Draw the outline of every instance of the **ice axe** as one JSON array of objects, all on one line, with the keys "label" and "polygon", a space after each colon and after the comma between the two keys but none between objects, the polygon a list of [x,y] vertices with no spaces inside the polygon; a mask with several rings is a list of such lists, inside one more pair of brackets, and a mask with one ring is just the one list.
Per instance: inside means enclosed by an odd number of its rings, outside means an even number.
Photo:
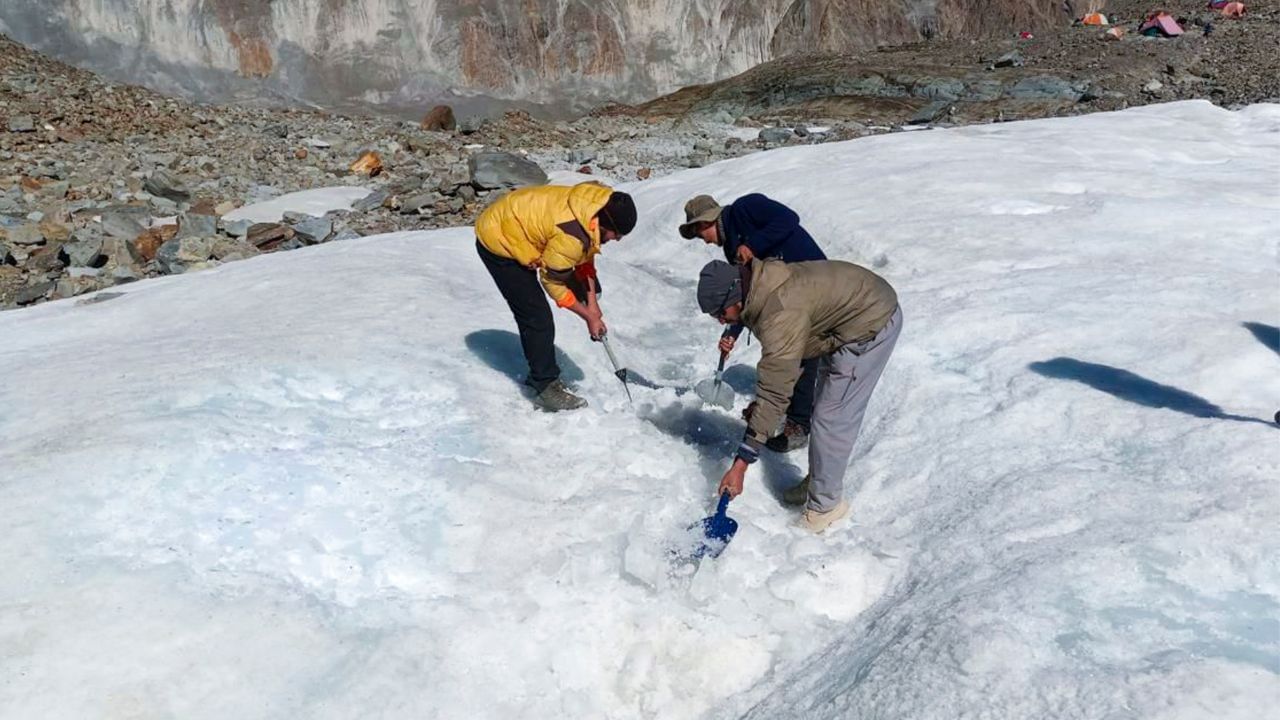
[{"label": "ice axe", "polygon": [[721,352],[716,372],[713,379],[700,381],[695,388],[695,392],[705,401],[727,410],[732,409],[735,399],[735,394],[732,388],[724,384],[723,379],[724,367],[729,354]]},{"label": "ice axe", "polygon": [[622,382],[628,398],[629,403],[634,403],[629,389],[627,373],[627,368],[621,368],[609,342],[607,334],[602,334],[599,339],[603,345],[614,370],[614,374]]}]

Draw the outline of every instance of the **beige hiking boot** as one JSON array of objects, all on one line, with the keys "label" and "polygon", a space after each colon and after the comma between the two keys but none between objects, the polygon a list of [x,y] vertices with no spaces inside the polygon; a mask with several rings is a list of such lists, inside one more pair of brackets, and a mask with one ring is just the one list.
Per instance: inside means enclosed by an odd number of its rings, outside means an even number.
[{"label": "beige hiking boot", "polygon": [[839,504],[832,510],[825,512],[809,509],[805,510],[798,525],[816,534],[822,533],[834,523],[844,518],[849,514],[850,506],[846,500],[841,500]]},{"label": "beige hiking boot", "polygon": [[587,405],[586,400],[574,394],[559,380],[555,380],[534,397],[534,403],[543,409],[552,412],[564,411],[578,409]]},{"label": "beige hiking boot", "polygon": [[811,474],[806,474],[805,478],[798,484],[783,491],[783,500],[786,504],[795,505],[803,505],[807,500],[809,495],[811,480]]}]

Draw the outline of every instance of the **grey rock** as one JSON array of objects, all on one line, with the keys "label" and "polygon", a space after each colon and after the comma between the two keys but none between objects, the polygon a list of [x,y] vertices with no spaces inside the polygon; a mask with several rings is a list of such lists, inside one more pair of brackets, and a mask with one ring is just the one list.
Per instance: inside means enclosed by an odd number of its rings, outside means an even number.
[{"label": "grey rock", "polygon": [[484,119],[476,116],[461,117],[457,122],[457,131],[464,135],[469,135],[479,131],[483,127]]},{"label": "grey rock", "polygon": [[161,167],[173,167],[179,157],[176,153],[168,152],[161,153],[149,153],[143,155],[141,161],[144,166]]},{"label": "grey rock", "polygon": [[1015,67],[1021,67],[1025,65],[1025,60],[1022,54],[1017,50],[1013,50],[999,57],[992,63],[992,67],[996,68]]},{"label": "grey rock", "polygon": [[249,230],[254,224],[253,220],[245,219],[228,221],[222,221],[222,228],[225,233],[231,237],[240,238],[247,236]]},{"label": "grey rock", "polygon": [[811,134],[807,125],[799,124],[792,128],[796,137],[801,138],[807,138]]},{"label": "grey rock", "polygon": [[914,86],[914,95],[933,100],[957,100],[965,94],[966,88],[964,82],[951,78],[930,78],[923,79]]},{"label": "grey rock", "polygon": [[424,208],[432,207],[440,197],[438,193],[432,192],[427,192],[414,195],[403,200],[398,211],[402,214],[410,214],[419,212]]},{"label": "grey rock", "polygon": [[1074,84],[1060,77],[1044,75],[1022,79],[1006,92],[1011,98],[1025,100],[1060,99],[1074,102],[1078,100],[1081,92]]},{"label": "grey rock", "polygon": [[122,266],[135,267],[145,262],[132,241],[119,238],[109,237],[102,240],[102,253],[108,257],[107,266],[112,268]]},{"label": "grey rock", "polygon": [[4,232],[4,236],[8,239],[10,245],[36,245],[44,242],[45,238],[37,225],[31,224],[24,224],[13,227],[9,227]]},{"label": "grey rock", "polygon": [[214,215],[183,213],[179,218],[179,229],[177,237],[209,237],[217,234],[219,218]]},{"label": "grey rock", "polygon": [[152,195],[168,199],[177,202],[184,202],[190,199],[190,193],[183,185],[179,179],[164,169],[157,169],[144,181],[143,189]]},{"label": "grey rock", "polygon": [[20,133],[33,132],[36,130],[34,119],[31,115],[18,115],[10,118],[8,125],[9,132]]},{"label": "grey rock", "polygon": [[770,127],[768,128],[762,128],[759,132],[758,140],[766,144],[780,144],[789,141],[794,135],[793,131],[789,128],[782,128]]},{"label": "grey rock", "polygon": [[63,180],[46,184],[40,190],[38,194],[44,198],[60,199],[65,198],[70,189],[70,182]]},{"label": "grey rock", "polygon": [[67,265],[73,268],[97,268],[105,265],[107,258],[103,251],[103,242],[101,237],[90,236],[67,243],[62,246],[62,252],[65,256]]},{"label": "grey rock", "polygon": [[612,170],[620,165],[620,161],[618,157],[614,155],[607,155],[598,159],[597,164],[601,169]]},{"label": "grey rock", "polygon": [[319,149],[327,149],[333,145],[329,142],[320,138],[310,137],[303,140],[302,143],[308,147]]},{"label": "grey rock", "polygon": [[96,276],[79,275],[65,277],[57,281],[52,297],[56,299],[69,298],[99,289],[101,284]]},{"label": "grey rock", "polygon": [[110,237],[132,240],[138,237],[144,230],[142,224],[136,219],[137,215],[113,211],[102,213],[101,224],[103,233]]},{"label": "grey rock", "polygon": [[1146,83],[1142,88],[1145,93],[1152,94],[1158,93],[1164,86],[1161,81],[1154,79]]},{"label": "grey rock", "polygon": [[56,288],[56,283],[52,281],[44,281],[25,287],[17,293],[14,300],[17,305],[27,305],[44,299]]},{"label": "grey rock", "polygon": [[314,219],[315,216],[305,213],[293,211],[286,211],[282,213],[282,221],[289,224],[295,224],[309,220]]},{"label": "grey rock", "polygon": [[215,240],[211,238],[175,238],[162,244],[157,252],[156,259],[157,266],[164,274],[180,274],[211,258]]},{"label": "grey rock", "polygon": [[298,237],[309,243],[325,243],[333,232],[333,221],[329,218],[313,218],[294,224],[294,230]]},{"label": "grey rock", "polygon": [[365,212],[379,208],[388,197],[388,193],[384,190],[376,190],[367,196],[357,201],[352,204],[352,210],[359,212]]},{"label": "grey rock", "polygon": [[141,279],[142,275],[141,271],[136,267],[128,265],[119,265],[110,269],[109,276],[110,280],[118,284],[123,284],[136,281]]},{"label": "grey rock", "polygon": [[493,189],[545,184],[548,179],[544,171],[535,163],[527,159],[506,152],[483,152],[472,156],[468,164],[471,183],[478,188]]},{"label": "grey rock", "polygon": [[266,129],[266,133],[275,137],[282,139],[288,138],[289,128],[283,124],[277,124],[270,126]]},{"label": "grey rock", "polygon": [[909,119],[907,124],[912,125],[919,125],[928,124],[936,121],[946,115],[951,106],[951,101],[940,100],[930,103],[922,108]]},{"label": "grey rock", "polygon": [[247,198],[247,203],[255,203],[262,202],[273,199],[281,195],[281,191],[273,186],[257,184],[250,187]]},{"label": "grey rock", "polygon": [[261,254],[259,250],[251,244],[242,239],[219,238],[214,243],[211,249],[211,257],[221,262],[228,262],[245,259]]},{"label": "grey rock", "polygon": [[588,164],[596,159],[596,153],[594,149],[588,148],[577,148],[569,152],[567,158],[570,163],[576,165],[583,165]]},{"label": "grey rock", "polygon": [[178,204],[169,199],[161,197],[151,197],[148,204],[154,209],[156,213],[162,216],[176,215],[178,212]]},{"label": "grey rock", "polygon": [[460,185],[457,190],[457,196],[467,203],[474,202],[477,197],[477,192],[471,185]]},{"label": "grey rock", "polygon": [[344,229],[335,235],[330,242],[336,242],[357,239],[362,237],[358,232],[348,229]]},{"label": "grey rock", "polygon": [[41,211],[37,210],[31,212],[26,215],[26,219],[34,223],[38,223],[45,219],[45,213]]}]

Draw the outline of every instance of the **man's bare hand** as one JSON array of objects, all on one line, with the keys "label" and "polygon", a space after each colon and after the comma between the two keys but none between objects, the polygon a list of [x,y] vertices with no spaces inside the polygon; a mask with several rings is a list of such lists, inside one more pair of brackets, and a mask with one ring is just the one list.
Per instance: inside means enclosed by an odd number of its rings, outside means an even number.
[{"label": "man's bare hand", "polygon": [[739,264],[747,264],[755,258],[751,248],[744,244],[737,249],[737,258]]},{"label": "man's bare hand", "polygon": [[736,338],[730,335],[725,335],[719,340],[718,347],[721,353],[727,355],[735,348]]}]

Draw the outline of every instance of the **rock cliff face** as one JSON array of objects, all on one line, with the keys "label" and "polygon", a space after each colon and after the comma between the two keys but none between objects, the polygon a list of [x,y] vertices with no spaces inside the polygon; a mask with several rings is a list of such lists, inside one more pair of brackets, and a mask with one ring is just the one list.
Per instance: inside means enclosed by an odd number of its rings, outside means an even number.
[{"label": "rock cliff face", "polygon": [[6,0],[0,7],[0,30],[29,46],[118,78],[195,98],[270,97],[328,105],[371,104],[420,108],[424,102],[445,98],[473,113],[488,101],[524,102],[569,111],[610,99],[636,102],[684,86],[724,78],[779,56],[816,51],[835,52],[916,41],[929,37],[974,36],[1028,28],[1065,19],[1054,0]]}]

